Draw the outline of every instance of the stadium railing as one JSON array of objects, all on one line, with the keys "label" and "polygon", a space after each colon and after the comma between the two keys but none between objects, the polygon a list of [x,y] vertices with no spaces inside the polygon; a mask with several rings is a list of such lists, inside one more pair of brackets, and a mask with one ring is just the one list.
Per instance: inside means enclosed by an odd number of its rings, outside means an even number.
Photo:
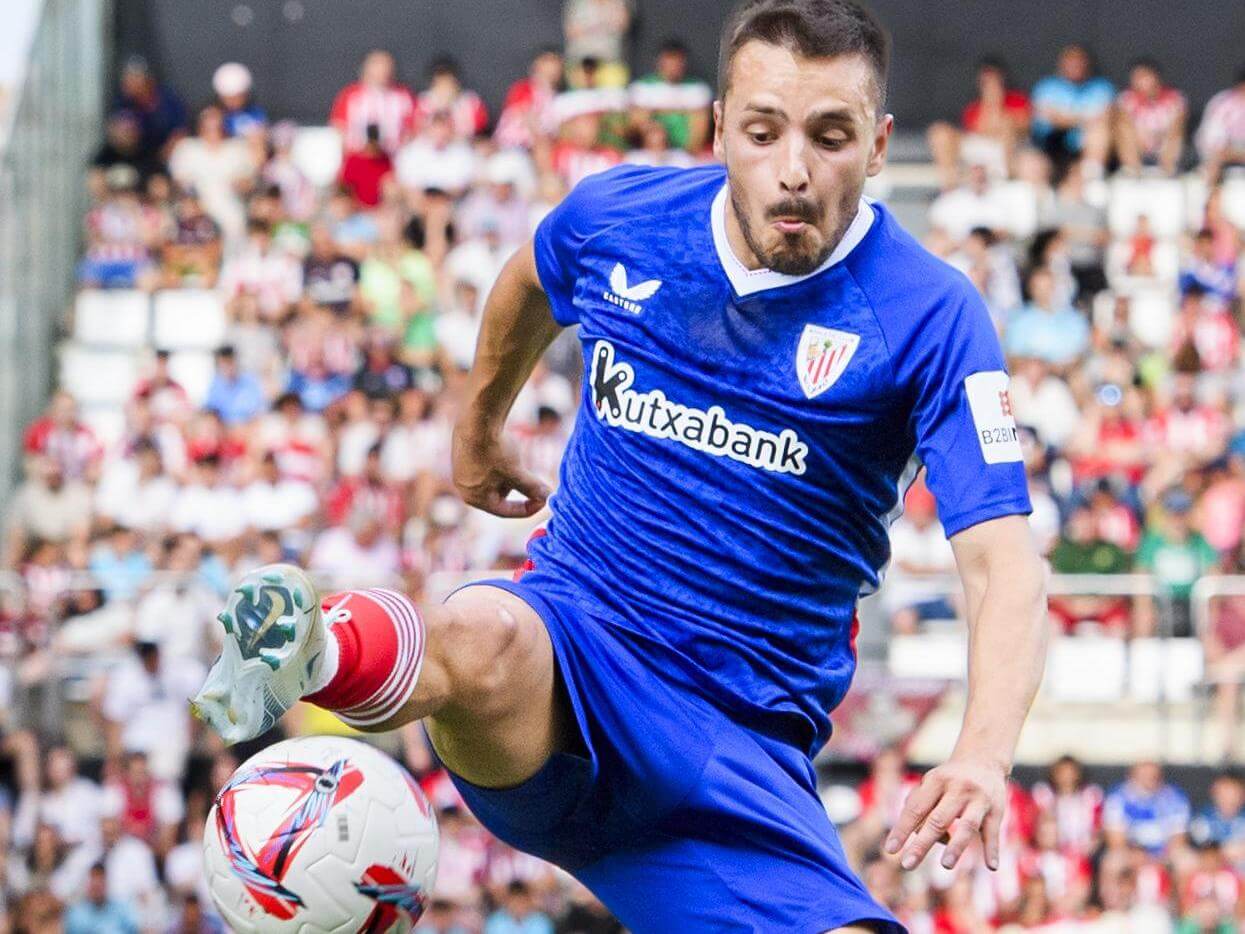
[{"label": "stadium railing", "polygon": [[0,150],[0,503],[8,500],[20,466],[22,428],[38,413],[51,386],[50,358],[54,332],[72,295],[82,219],[87,205],[83,166],[101,138],[112,0],[44,0],[24,77],[6,111],[5,145]]}]

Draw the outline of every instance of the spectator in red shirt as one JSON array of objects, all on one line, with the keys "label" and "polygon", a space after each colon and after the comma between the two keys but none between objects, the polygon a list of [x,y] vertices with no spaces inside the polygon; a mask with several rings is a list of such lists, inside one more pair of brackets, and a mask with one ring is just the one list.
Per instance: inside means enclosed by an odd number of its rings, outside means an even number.
[{"label": "spectator in red shirt", "polygon": [[552,128],[549,109],[563,79],[563,60],[560,52],[553,48],[547,48],[540,51],[532,61],[528,75],[513,83],[507,93],[493,138],[499,147],[533,149],[546,140]]},{"label": "spectator in red shirt", "polygon": [[331,525],[346,525],[352,514],[362,511],[377,518],[387,533],[396,534],[404,520],[404,507],[403,498],[398,487],[385,479],[381,466],[381,446],[378,442],[368,451],[363,471],[359,477],[343,477],[329,494],[325,506],[325,515]]},{"label": "spectator in red shirt", "polygon": [[368,126],[378,126],[380,146],[388,153],[393,153],[414,132],[416,103],[410,91],[395,81],[395,61],[388,51],[374,50],[365,57],[360,72],[360,80],[349,85],[340,92],[332,105],[328,122],[342,133],[344,150],[350,154],[366,147]]},{"label": "spectator in red shirt", "polygon": [[484,131],[488,123],[487,109],[477,93],[462,86],[457,62],[452,57],[442,56],[434,61],[430,69],[430,83],[428,89],[419,94],[417,100],[417,122],[422,124],[424,117],[437,112],[444,111],[449,112],[456,137],[462,139],[470,139]]},{"label": "spectator in red shirt", "polygon": [[1184,96],[1176,89],[1164,84],[1158,63],[1149,59],[1140,59],[1131,64],[1129,85],[1117,98],[1116,123],[1116,148],[1118,157],[1126,171],[1136,174],[1144,167],[1156,167],[1169,176],[1175,174],[1182,154],[1187,108]]},{"label": "spectator in red shirt", "polygon": [[363,148],[346,156],[341,169],[340,182],[344,189],[348,190],[358,203],[365,207],[374,208],[381,203],[386,181],[393,175],[393,163],[388,152],[381,146],[381,128],[376,124],[370,124],[366,130],[366,142]]},{"label": "spectator in red shirt", "polygon": [[102,455],[102,449],[93,431],[79,419],[76,400],[66,391],[58,391],[51,399],[45,414],[29,425],[24,438],[24,450],[27,455],[36,456],[45,455],[56,463],[65,479],[76,480],[94,476]]},{"label": "spectator in red shirt", "polygon": [[959,129],[948,122],[936,122],[930,126],[927,138],[943,190],[954,188],[958,184],[961,154],[987,160],[994,169],[1005,173],[1017,141],[1024,139],[1027,134],[1031,112],[1028,98],[1023,92],[1008,88],[1006,70],[1002,62],[988,57],[979,63],[976,76],[978,96],[964,108]]}]

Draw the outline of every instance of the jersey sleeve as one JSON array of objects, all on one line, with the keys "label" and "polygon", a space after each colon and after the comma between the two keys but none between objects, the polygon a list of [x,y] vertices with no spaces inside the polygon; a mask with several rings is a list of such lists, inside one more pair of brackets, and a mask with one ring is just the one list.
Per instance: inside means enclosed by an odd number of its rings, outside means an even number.
[{"label": "jersey sleeve", "polygon": [[635,179],[637,166],[622,166],[586,177],[540,222],[534,236],[535,263],[541,284],[548,296],[555,320],[564,327],[579,323],[579,313],[573,301],[579,270],[578,255],[584,244],[593,236],[624,220],[627,202],[626,190]]},{"label": "jersey sleeve", "polygon": [[968,282],[948,295],[930,318],[943,326],[923,328],[917,351],[909,356],[914,402],[912,418],[916,439],[916,452],[926,468],[928,485],[937,501],[939,516],[948,537],[976,524],[1001,516],[1031,513],[1021,447],[1011,407],[1006,368],[999,342],[986,308]]}]

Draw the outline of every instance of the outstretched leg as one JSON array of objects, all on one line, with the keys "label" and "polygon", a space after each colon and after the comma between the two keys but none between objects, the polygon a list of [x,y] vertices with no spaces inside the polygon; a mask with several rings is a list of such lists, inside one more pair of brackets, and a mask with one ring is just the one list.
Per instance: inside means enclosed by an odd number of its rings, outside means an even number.
[{"label": "outstretched leg", "polygon": [[424,718],[433,744],[449,768],[473,784],[504,788],[529,778],[571,735],[571,714],[557,692],[553,650],[544,624],[528,604],[506,591],[485,586],[465,588],[443,604],[417,608],[404,594],[386,590],[349,591],[320,600],[304,573],[289,565],[273,565],[254,572],[242,580],[220,618],[227,632],[225,648],[195,702],[195,709],[232,743],[263,733],[294,703],[302,698],[337,713],[346,723],[368,732],[386,731]]}]

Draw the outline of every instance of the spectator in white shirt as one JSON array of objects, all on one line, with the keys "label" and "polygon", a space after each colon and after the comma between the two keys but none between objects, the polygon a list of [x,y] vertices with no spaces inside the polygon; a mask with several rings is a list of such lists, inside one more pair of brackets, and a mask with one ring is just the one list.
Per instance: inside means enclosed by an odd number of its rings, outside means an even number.
[{"label": "spectator in white shirt", "polygon": [[315,490],[307,481],[295,476],[282,476],[275,455],[268,452],[255,467],[255,478],[242,489],[243,509],[248,525],[257,531],[293,532],[305,528],[316,515],[319,505]]},{"label": "spectator in white shirt", "polygon": [[263,220],[256,218],[246,223],[247,237],[244,248],[226,261],[222,269],[220,285],[222,292],[231,300],[245,294],[253,295],[263,316],[270,321],[278,320],[301,295],[303,283],[303,267],[299,260],[273,241],[269,224]]},{"label": "spectator in white shirt", "polygon": [[227,240],[239,241],[243,235],[246,217],[241,195],[254,181],[256,167],[248,144],[243,139],[227,137],[225,129],[223,113],[218,107],[210,106],[203,109],[199,115],[197,136],[183,138],[173,148],[169,161],[170,174],[182,187],[194,191],[207,214],[219,225]]},{"label": "spectator in white shirt", "polygon": [[418,194],[434,189],[458,198],[473,181],[477,168],[476,156],[469,142],[456,138],[451,115],[446,111],[432,112],[425,131],[400,149],[395,160],[395,174],[402,189]]},{"label": "spectator in white shirt", "polygon": [[890,615],[892,631],[901,634],[912,634],[923,620],[954,619],[957,615],[947,590],[946,577],[956,572],[954,554],[936,515],[935,503],[923,480],[919,480],[909,490],[904,503],[904,513],[891,528],[891,560],[885,584],[885,604]]},{"label": "spectator in white shirt", "polygon": [[191,725],[188,701],[201,684],[205,671],[204,666],[195,659],[183,657],[165,658],[157,642],[138,642],[133,655],[110,673],[104,685],[100,708],[105,721],[105,737],[111,754],[117,755],[123,752],[143,752],[147,754],[153,774],[163,778],[178,778],[183,770],[190,743]]},{"label": "spectator in white shirt", "polygon": [[385,532],[381,518],[366,509],[357,509],[351,515],[346,525],[328,528],[318,536],[309,558],[309,570],[324,575],[329,582],[349,580],[356,587],[372,585],[391,585],[398,579],[401,563],[401,555],[397,541]]},{"label": "spectator in white shirt", "polygon": [[224,478],[217,455],[208,455],[197,462],[192,472],[193,479],[181,489],[173,506],[170,525],[175,531],[193,532],[210,544],[230,543],[245,531],[246,519],[241,494]]},{"label": "spectator in white shirt", "polygon": [[979,162],[968,166],[965,181],[961,186],[940,194],[931,206],[929,215],[931,224],[949,235],[957,245],[965,240],[974,228],[984,227],[994,231],[1006,230],[1008,223],[1008,206],[998,187],[992,184],[987,167]]},{"label": "spectator in white shirt", "polygon": [[43,790],[29,789],[22,794],[14,819],[13,841],[24,849],[33,841],[38,823],[53,827],[62,842],[69,846],[99,843],[99,824],[104,808],[103,791],[99,785],[79,774],[77,757],[67,745],[56,745],[47,750],[45,767],[46,786]]},{"label": "spectator in white shirt", "polygon": [[97,514],[103,519],[141,532],[158,532],[167,527],[170,511],[177,494],[177,486],[173,479],[164,472],[160,452],[151,440],[145,437],[134,444],[130,457],[115,459],[105,467],[95,497]]}]

